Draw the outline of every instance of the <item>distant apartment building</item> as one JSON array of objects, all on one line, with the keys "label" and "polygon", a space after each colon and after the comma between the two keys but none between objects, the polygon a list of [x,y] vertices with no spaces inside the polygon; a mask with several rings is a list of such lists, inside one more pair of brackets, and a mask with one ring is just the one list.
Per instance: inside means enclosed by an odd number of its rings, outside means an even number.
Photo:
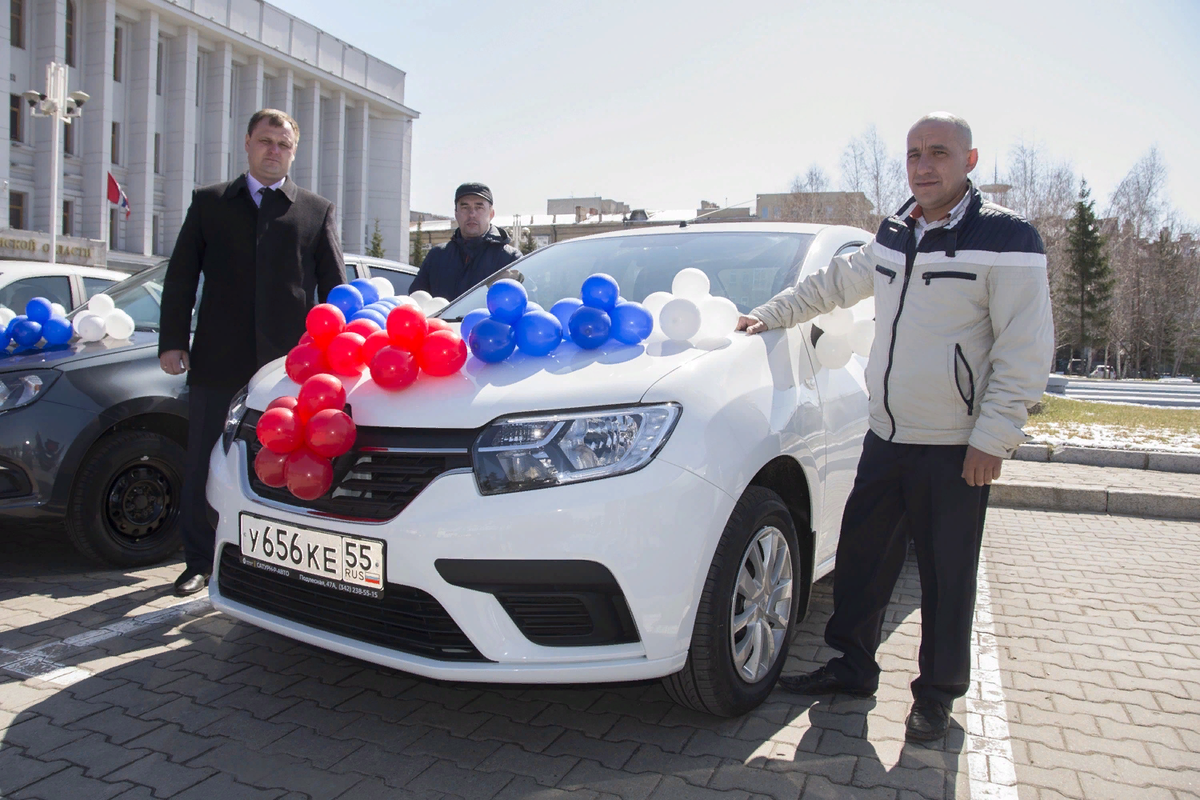
[{"label": "distant apartment building", "polygon": [[872,224],[873,205],[863,192],[835,192],[808,192],[765,194],[757,194],[756,211],[758,219],[762,221],[788,221],[862,226]]},{"label": "distant apartment building", "polygon": [[[260,107],[276,107],[296,117],[301,134],[291,179],[335,202],[344,250],[362,253],[378,220],[387,256],[404,260],[408,254],[412,123],[419,115],[404,104],[405,73],[262,1],[244,0],[12,0],[5,47],[0,47],[0,73],[10,74],[10,140],[0,170],[10,208],[9,228],[47,231],[51,219],[50,198],[53,122],[31,116],[20,95],[29,88],[45,92],[45,68],[51,61],[68,65],[68,90],[83,90],[91,96],[80,118],[58,130],[62,140],[60,203],[52,216],[61,234],[108,241],[111,250],[146,256],[169,254],[196,187],[232,179],[245,170],[244,133],[249,116]],[[107,200],[107,174],[121,183],[133,211],[128,218]]]}]

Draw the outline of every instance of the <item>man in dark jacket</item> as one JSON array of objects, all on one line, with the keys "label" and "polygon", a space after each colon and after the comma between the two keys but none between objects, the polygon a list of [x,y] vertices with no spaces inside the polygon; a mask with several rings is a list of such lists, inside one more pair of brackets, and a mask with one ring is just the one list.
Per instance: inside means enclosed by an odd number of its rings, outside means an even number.
[{"label": "man in dark jacket", "polygon": [[[235,180],[196,189],[169,263],[162,292],[159,350],[162,369],[171,375],[189,373],[189,430],[180,515],[187,568],[174,585],[181,597],[203,589],[213,568],[215,532],[208,520],[205,494],[210,453],[222,431],[230,401],[263,364],[285,355],[300,339],[315,294],[323,299],[332,288],[346,280],[332,202],[301,188],[287,178],[299,137],[298,125],[291,115],[265,108],[251,116],[245,141],[249,170]],[[191,317],[201,274],[204,280],[195,335],[190,337]]]},{"label": "man in dark jacket", "polygon": [[422,289],[435,297],[441,297],[452,301],[487,277],[520,258],[520,252],[511,242],[507,233],[491,224],[495,214],[492,193],[486,185],[479,183],[466,183],[459,186],[455,194],[455,217],[458,227],[448,242],[431,249],[426,256],[410,288],[411,293]]}]

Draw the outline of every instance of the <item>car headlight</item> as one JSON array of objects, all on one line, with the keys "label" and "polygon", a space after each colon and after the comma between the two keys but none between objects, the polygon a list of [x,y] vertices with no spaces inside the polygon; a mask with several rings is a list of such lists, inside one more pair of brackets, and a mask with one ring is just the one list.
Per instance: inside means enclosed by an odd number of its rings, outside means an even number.
[{"label": "car headlight", "polygon": [[16,372],[0,374],[0,411],[5,411],[26,406],[43,396],[60,374],[52,369],[24,372]]},{"label": "car headlight", "polygon": [[668,438],[682,411],[677,403],[510,418],[495,421],[477,438],[472,455],[477,484],[482,494],[491,495],[559,485],[625,474],[641,468],[651,460]]},{"label": "car headlight", "polygon": [[248,394],[248,387],[244,387],[235,394],[230,403],[227,414],[222,435],[223,451],[228,454],[238,428],[247,410],[246,402]]}]

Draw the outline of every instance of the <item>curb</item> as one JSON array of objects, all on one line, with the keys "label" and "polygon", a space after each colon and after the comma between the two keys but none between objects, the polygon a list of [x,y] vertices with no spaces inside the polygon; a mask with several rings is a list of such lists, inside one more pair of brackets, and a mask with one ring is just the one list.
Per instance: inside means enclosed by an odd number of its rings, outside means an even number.
[{"label": "curb", "polygon": [[992,484],[988,505],[997,507],[1074,513],[1118,515],[1200,521],[1200,497],[1164,492],[1136,491],[1089,486],[1059,485],[1002,480]]},{"label": "curb", "polygon": [[1046,444],[1022,444],[1014,454],[1013,459],[1025,461],[1078,464],[1090,466],[1111,467],[1194,474],[1200,474],[1200,454],[1177,453],[1055,446]]}]

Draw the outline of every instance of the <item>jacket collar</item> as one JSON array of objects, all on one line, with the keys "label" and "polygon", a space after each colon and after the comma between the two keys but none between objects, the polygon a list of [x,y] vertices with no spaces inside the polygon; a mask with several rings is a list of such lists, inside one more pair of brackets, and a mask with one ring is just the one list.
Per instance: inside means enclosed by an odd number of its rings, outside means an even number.
[{"label": "jacket collar", "polygon": [[[246,178],[246,174],[242,173],[237,178],[230,182],[222,195],[223,199],[230,199],[243,192],[249,197],[249,189]],[[292,203],[294,203],[299,192],[299,188],[295,181],[289,177],[278,191],[284,195]]]},{"label": "jacket collar", "polygon": [[[967,222],[978,214],[983,202],[982,194],[972,181],[968,181],[967,195],[969,199],[964,210],[957,218],[952,218],[946,225],[929,232],[942,231],[942,239],[947,257],[954,257],[957,247],[957,233]],[[910,197],[892,218],[899,226],[908,227],[912,231],[916,223],[914,212],[919,207],[915,197]],[[923,244],[928,238],[928,233],[926,238],[921,240]]]}]

